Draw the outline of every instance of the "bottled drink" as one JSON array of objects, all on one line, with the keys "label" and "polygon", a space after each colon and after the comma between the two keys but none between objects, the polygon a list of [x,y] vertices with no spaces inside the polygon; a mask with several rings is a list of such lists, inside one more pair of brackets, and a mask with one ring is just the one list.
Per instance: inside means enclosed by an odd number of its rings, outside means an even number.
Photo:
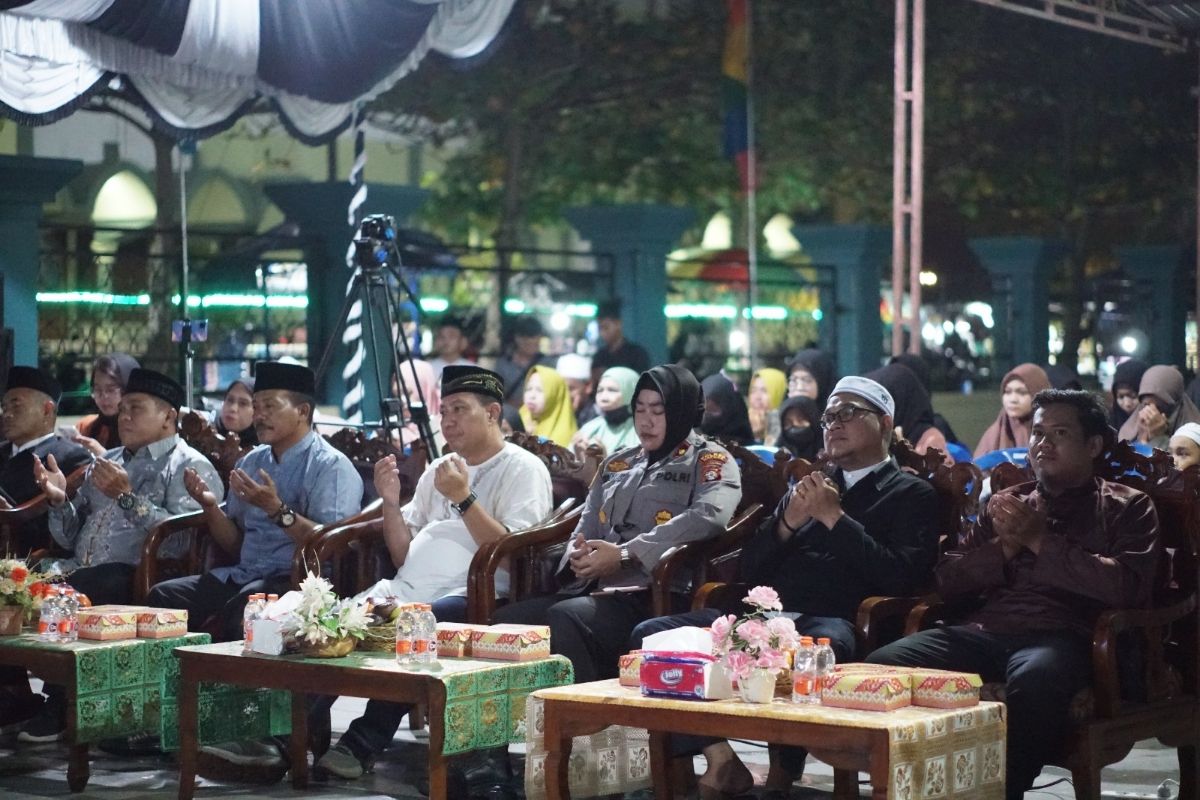
[{"label": "bottled drink", "polygon": [[54,585],[44,598],[41,606],[38,627],[39,636],[43,641],[55,642],[59,640],[58,622],[61,614],[59,588]]},{"label": "bottled drink", "polygon": [[416,621],[416,616],[413,604],[405,604],[400,607],[400,611],[396,621],[396,659],[399,664],[408,665],[414,663],[414,629]]},{"label": "bottled drink", "polygon": [[810,704],[819,702],[819,691],[815,691],[815,649],[812,638],[807,636],[802,636],[798,647],[795,653],[793,671],[793,701],[797,703]]},{"label": "bottled drink", "polygon": [[418,604],[416,611],[412,639],[414,661],[420,664],[428,664],[437,661],[437,650],[436,619],[432,612],[430,604]]},{"label": "bottled drink", "polygon": [[253,643],[253,622],[260,616],[265,603],[265,593],[253,593],[250,597],[244,609],[243,616],[243,652],[251,652]]},{"label": "bottled drink", "polygon": [[830,638],[820,637],[817,641],[817,645],[814,651],[814,671],[815,675],[814,692],[817,703],[820,699],[821,692],[833,674],[836,660],[834,652],[830,644]]},{"label": "bottled drink", "polygon": [[78,640],[78,624],[77,620],[79,605],[74,588],[68,586],[63,588],[60,599],[59,607],[58,630],[58,641],[71,642]]}]

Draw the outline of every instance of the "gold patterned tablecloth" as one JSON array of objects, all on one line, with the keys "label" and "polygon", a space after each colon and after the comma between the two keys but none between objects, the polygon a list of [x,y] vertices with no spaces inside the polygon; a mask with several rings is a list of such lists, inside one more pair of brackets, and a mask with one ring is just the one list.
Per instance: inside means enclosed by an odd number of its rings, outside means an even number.
[{"label": "gold patterned tablecloth", "polygon": [[[889,743],[889,800],[989,800],[1004,798],[1006,715],[1003,703],[983,702],[970,708],[946,710],[910,706],[885,713],[796,704],[778,697],[772,704],[747,704],[740,700],[704,701],[643,697],[639,690],[620,686],[615,679],[537,691],[530,699],[540,702],[548,698],[621,706],[623,718],[636,724],[638,707],[652,706],[691,714],[763,718],[812,722],[855,728],[887,731]],[[535,789],[544,796],[545,741],[530,727],[527,774],[542,764],[542,776],[534,779]],[[609,744],[609,749],[620,753],[625,745],[618,741]],[[599,779],[582,777],[581,789]],[[572,796],[587,796],[574,793],[575,777],[571,775]],[[577,768],[573,757],[569,768]]]}]

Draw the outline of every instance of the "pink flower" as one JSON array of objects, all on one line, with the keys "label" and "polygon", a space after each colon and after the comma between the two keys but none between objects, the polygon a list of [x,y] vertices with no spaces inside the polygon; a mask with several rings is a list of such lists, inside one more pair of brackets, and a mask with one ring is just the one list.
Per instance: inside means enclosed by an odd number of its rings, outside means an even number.
[{"label": "pink flower", "polygon": [[772,610],[779,611],[783,609],[778,594],[773,588],[766,586],[757,586],[750,590],[746,597],[744,598],[744,602],[757,607],[763,610]]},{"label": "pink flower", "polygon": [[719,617],[713,621],[710,627],[713,641],[714,650],[720,654],[728,650],[730,643],[730,635],[735,618],[733,615]]},{"label": "pink flower", "polygon": [[796,632],[794,621],[787,617],[781,616],[777,616],[767,620],[767,626],[773,636],[783,637],[790,636],[795,636]]},{"label": "pink flower", "polygon": [[730,672],[736,677],[740,679],[748,675],[750,670],[754,665],[753,659],[745,652],[740,650],[731,650],[726,657],[726,664]]},{"label": "pink flower", "polygon": [[755,666],[762,668],[774,670],[780,670],[787,666],[786,658],[781,651],[771,649],[767,649],[760,654],[755,661]]},{"label": "pink flower", "polygon": [[749,648],[757,649],[768,647],[770,643],[770,632],[766,624],[756,619],[749,619],[738,624],[735,629],[736,635],[745,642]]}]

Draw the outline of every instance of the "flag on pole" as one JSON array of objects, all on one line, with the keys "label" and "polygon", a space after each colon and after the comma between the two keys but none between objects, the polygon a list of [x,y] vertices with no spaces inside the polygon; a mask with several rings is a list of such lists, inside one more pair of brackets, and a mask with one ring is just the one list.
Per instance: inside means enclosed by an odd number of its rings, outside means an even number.
[{"label": "flag on pole", "polygon": [[749,0],[725,0],[727,15],[726,33],[723,53],[721,87],[723,111],[723,143],[724,155],[735,162],[738,171],[740,187],[745,192],[751,191],[753,181],[750,172],[749,122],[747,110],[748,75],[748,61],[746,27]]}]

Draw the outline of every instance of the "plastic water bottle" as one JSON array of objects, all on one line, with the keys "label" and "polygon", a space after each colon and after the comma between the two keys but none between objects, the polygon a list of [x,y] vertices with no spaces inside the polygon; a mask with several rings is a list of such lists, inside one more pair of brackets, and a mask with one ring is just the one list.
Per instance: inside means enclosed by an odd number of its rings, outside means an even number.
[{"label": "plastic water bottle", "polygon": [[820,702],[821,691],[830,680],[834,672],[836,661],[835,654],[830,644],[830,638],[820,637],[817,641],[817,645],[814,652],[814,661],[815,683],[814,691],[816,702]]},{"label": "plastic water bottle", "polygon": [[78,640],[78,615],[79,603],[74,589],[68,586],[63,588],[59,608],[58,631],[58,640],[64,642],[72,642]]},{"label": "plastic water bottle", "polygon": [[793,670],[793,701],[802,704],[811,704],[819,702],[819,692],[815,688],[816,673],[815,650],[812,638],[802,635],[799,648],[795,651]]},{"label": "plastic water bottle", "polygon": [[56,642],[60,639],[58,625],[61,612],[59,588],[55,585],[44,598],[41,606],[38,627],[39,636],[43,641]]},{"label": "plastic water bottle", "polygon": [[416,622],[416,615],[413,603],[400,606],[400,612],[396,621],[396,641],[395,648],[397,664],[406,665],[414,664],[414,630]]},{"label": "plastic water bottle", "polygon": [[436,618],[432,612],[430,604],[418,604],[412,638],[413,642],[413,660],[419,664],[430,664],[437,661],[437,645]]},{"label": "plastic water bottle", "polygon": [[261,614],[266,602],[266,595],[262,593],[253,593],[250,597],[244,609],[243,616],[243,652],[251,652],[253,644],[253,623]]}]

